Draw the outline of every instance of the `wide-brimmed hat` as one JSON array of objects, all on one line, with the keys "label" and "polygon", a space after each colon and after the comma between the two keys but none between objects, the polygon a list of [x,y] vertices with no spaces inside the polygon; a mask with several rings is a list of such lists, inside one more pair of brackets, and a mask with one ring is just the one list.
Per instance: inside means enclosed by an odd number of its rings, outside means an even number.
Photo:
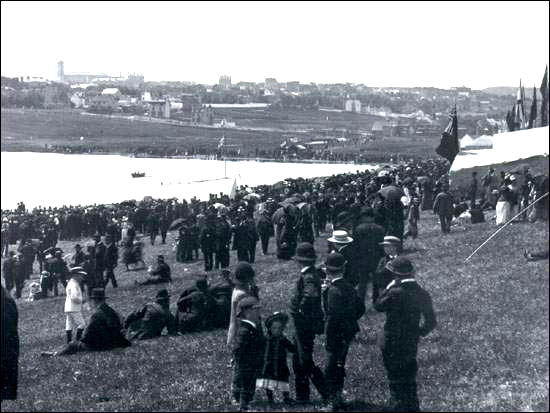
[{"label": "wide-brimmed hat", "polygon": [[325,265],[328,270],[336,271],[342,269],[344,266],[346,261],[344,256],[342,254],[335,252],[331,252],[327,257],[325,263]]},{"label": "wide-brimmed hat", "polygon": [[239,301],[237,305],[237,309],[236,313],[237,317],[241,316],[244,311],[251,308],[261,308],[259,301],[255,298],[251,296],[246,296]]},{"label": "wide-brimmed hat", "polygon": [[267,329],[270,329],[272,324],[277,321],[277,322],[281,322],[284,326],[285,325],[287,324],[289,320],[289,316],[285,313],[281,312],[275,312],[269,316],[265,321],[265,325]]},{"label": "wide-brimmed hat", "polygon": [[167,290],[165,289],[160,289],[156,294],[156,300],[157,302],[161,301],[168,301],[169,299],[169,294]]},{"label": "wide-brimmed hat", "polygon": [[328,241],[334,243],[343,244],[347,244],[353,242],[353,238],[349,236],[347,231],[343,230],[334,230],[333,233],[332,237],[329,238]]},{"label": "wide-brimmed hat", "polygon": [[401,245],[401,241],[398,237],[394,236],[385,236],[383,242],[378,244],[381,245],[393,245],[397,246]]},{"label": "wide-brimmed hat", "polygon": [[83,267],[77,266],[78,267],[73,267],[69,269],[69,276],[73,276],[77,275],[83,276],[87,276],[87,274]]},{"label": "wide-brimmed hat", "polygon": [[297,261],[302,262],[313,262],[316,260],[317,256],[315,252],[314,248],[312,244],[307,242],[303,242],[298,245],[296,251],[296,256],[293,258]]},{"label": "wide-brimmed hat", "polygon": [[103,288],[94,288],[90,296],[90,299],[97,300],[103,300],[107,298],[105,295],[105,289]]},{"label": "wide-brimmed hat", "polygon": [[404,257],[396,257],[395,259],[391,260],[386,264],[385,269],[396,275],[400,277],[405,277],[413,275],[414,269],[412,262],[408,259]]}]

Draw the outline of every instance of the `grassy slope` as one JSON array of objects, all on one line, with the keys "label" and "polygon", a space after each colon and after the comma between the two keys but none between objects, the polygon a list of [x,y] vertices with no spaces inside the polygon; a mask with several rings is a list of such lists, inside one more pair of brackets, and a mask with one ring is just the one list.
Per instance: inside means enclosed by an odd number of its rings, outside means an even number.
[{"label": "grassy slope", "polygon": [[[525,263],[521,248],[539,248],[548,244],[548,230],[545,224],[514,224],[503,231],[467,265],[463,259],[496,228],[488,223],[453,229],[452,235],[441,237],[434,215],[422,213],[419,239],[407,241],[406,246],[417,267],[419,281],[432,294],[439,324],[435,331],[421,342],[419,349],[419,393],[423,409],[437,411],[548,411],[548,299],[548,261]],[[58,347],[64,343],[63,297],[31,303],[19,300],[21,349],[19,401],[2,403],[2,411],[48,410],[131,411],[175,410],[231,410],[229,403],[230,369],[226,367],[230,356],[225,346],[225,331],[207,332],[140,342],[126,350],[41,360],[40,351]],[[369,309],[361,324],[361,331],[350,349],[345,390],[357,410],[376,410],[388,395],[388,387],[376,338],[385,317]],[[287,309],[289,289],[297,273],[294,262],[280,262],[273,256],[260,256],[255,267],[265,316],[271,311]],[[155,295],[156,287],[133,287],[133,278],[145,276],[141,273],[118,273],[121,286],[117,291],[108,286],[109,301],[116,310],[126,314]],[[188,284],[192,274],[201,270],[201,264],[184,265],[175,262],[168,246],[148,246],[144,249],[147,257],[164,252],[175,274],[170,290],[173,298]],[[318,338],[315,356],[321,366],[325,361],[322,340]],[[316,240],[316,249],[324,254],[326,245],[324,238]],[[264,409],[263,395],[259,395],[258,408]],[[73,247],[63,242],[64,249],[69,250]]]}]

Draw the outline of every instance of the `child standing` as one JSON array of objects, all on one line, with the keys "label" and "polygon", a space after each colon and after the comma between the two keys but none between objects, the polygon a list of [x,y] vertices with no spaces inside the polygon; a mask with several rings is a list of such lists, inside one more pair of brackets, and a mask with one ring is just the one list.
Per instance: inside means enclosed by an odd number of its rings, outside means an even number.
[{"label": "child standing", "polygon": [[285,404],[291,404],[289,382],[290,373],[287,363],[287,352],[296,353],[296,347],[284,336],[284,330],[288,322],[289,318],[285,313],[274,312],[265,322],[268,333],[265,352],[263,368],[260,377],[256,382],[256,388],[260,389],[265,389],[269,403],[273,404],[273,392],[277,390],[282,392],[283,400]]},{"label": "child standing", "polygon": [[232,390],[233,400],[239,403],[240,411],[247,411],[254,396],[256,380],[261,370],[264,352],[265,339],[262,330],[259,311],[260,305],[258,300],[250,295],[241,299],[238,304],[236,313],[238,320],[237,332],[234,343],[233,354],[233,367]]},{"label": "child standing", "polygon": [[78,267],[71,270],[69,275],[70,279],[66,287],[66,297],[64,311],[66,315],[66,335],[68,345],[72,340],[72,331],[76,326],[76,341],[80,340],[85,327],[85,323],[82,311],[83,296],[80,284],[82,282],[81,277],[86,274]]}]

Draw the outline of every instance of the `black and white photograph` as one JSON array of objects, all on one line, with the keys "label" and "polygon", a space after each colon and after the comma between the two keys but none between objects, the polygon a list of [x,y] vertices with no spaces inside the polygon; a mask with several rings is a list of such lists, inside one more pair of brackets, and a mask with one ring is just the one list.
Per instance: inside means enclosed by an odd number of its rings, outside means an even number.
[{"label": "black and white photograph", "polygon": [[1,412],[189,412],[547,412],[549,408],[549,1],[226,1],[1,1],[0,213],[1,217]]}]

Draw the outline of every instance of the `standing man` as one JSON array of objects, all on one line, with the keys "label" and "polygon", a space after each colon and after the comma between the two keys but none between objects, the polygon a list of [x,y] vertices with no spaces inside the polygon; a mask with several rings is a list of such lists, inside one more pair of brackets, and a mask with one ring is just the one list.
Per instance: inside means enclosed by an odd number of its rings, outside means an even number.
[{"label": "standing man", "polygon": [[411,261],[403,257],[398,257],[387,264],[386,268],[397,278],[387,286],[375,304],[375,310],[386,313],[386,319],[381,347],[383,359],[389,382],[391,396],[388,408],[392,411],[403,412],[415,412],[420,411],[416,382],[417,366],[417,349],[419,338],[425,336],[435,328],[436,321],[431,298],[428,292],[421,288],[414,278],[414,269]]},{"label": "standing man", "polygon": [[230,258],[230,246],[232,231],[230,223],[228,222],[226,212],[221,212],[220,216],[216,222],[216,248],[214,268],[217,270],[218,268],[224,269],[229,266]]},{"label": "standing man", "polygon": [[106,243],[105,256],[106,279],[104,283],[104,289],[110,280],[114,289],[118,287],[114,272],[114,270],[117,266],[119,257],[118,248],[113,241],[112,237],[110,235],[106,235],[105,238]]},{"label": "standing man", "polygon": [[59,249],[55,251],[55,256],[52,262],[48,265],[48,269],[51,275],[52,279],[53,286],[54,296],[58,297],[58,283],[60,282],[65,289],[67,283],[66,278],[69,272],[66,262],[62,259],[62,253]]},{"label": "standing man", "polygon": [[81,245],[77,243],[74,248],[75,248],[75,252],[73,256],[73,260],[72,265],[74,267],[81,266],[85,259],[85,255],[83,251],[82,250]]},{"label": "standing man", "polygon": [[472,179],[469,187],[468,194],[470,202],[470,209],[474,209],[476,205],[476,201],[478,190],[479,185],[477,177],[477,172],[473,170],[472,175]]},{"label": "standing man", "polygon": [[351,341],[359,329],[357,321],[363,315],[365,310],[364,301],[358,296],[356,291],[345,275],[344,269],[346,262],[343,255],[334,252],[328,255],[326,262],[327,276],[332,278],[328,287],[324,292],[324,301],[326,320],[325,326],[326,342],[326,348],[328,361],[325,371],[325,377],[330,403],[329,410],[338,411],[344,407],[344,401],[342,395],[344,383],[346,358]]},{"label": "standing man", "polygon": [[450,233],[451,226],[451,222],[453,215],[454,209],[453,204],[453,200],[452,196],[449,192],[449,184],[445,182],[442,185],[442,191],[438,193],[434,201],[433,212],[439,216],[441,227],[442,233],[445,234]]},{"label": "standing man", "polygon": [[95,256],[96,279],[97,285],[101,286],[95,288],[99,288],[104,285],[105,281],[104,280],[105,262],[106,256],[106,245],[102,242],[101,237],[97,232],[94,236],[95,246],[94,244]]},{"label": "standing man", "polygon": [[8,257],[4,262],[2,266],[2,270],[3,274],[5,288],[8,293],[11,293],[11,290],[15,287],[16,277],[16,259],[14,251],[9,251]]},{"label": "standing man", "polygon": [[29,237],[25,242],[20,251],[23,258],[25,277],[25,279],[29,279],[33,271],[33,266],[36,254],[36,248],[32,245],[32,241]]},{"label": "standing man", "polygon": [[373,278],[373,282],[372,303],[375,304],[382,290],[383,290],[392,282],[394,277],[392,273],[385,268],[387,264],[398,256],[400,243],[398,237],[389,236],[385,236],[382,243],[379,244],[383,249],[384,254],[383,255],[378,262]]},{"label": "standing man", "polygon": [[1,291],[1,360],[0,369],[1,367],[1,379],[0,383],[1,389],[1,400],[17,400],[18,374],[19,340],[18,331],[18,313],[16,304],[7,291],[2,286]]},{"label": "standing man", "polygon": [[328,402],[328,394],[323,374],[319,367],[314,364],[313,355],[315,336],[324,332],[324,318],[321,301],[321,280],[325,276],[315,267],[316,253],[311,243],[301,243],[297,246],[295,259],[298,263],[300,268],[300,274],[294,287],[290,305],[290,313],[295,326],[295,332],[294,343],[298,351],[293,357],[293,368],[295,375],[295,391],[297,402],[302,403],[309,403],[310,397],[310,379],[322,397],[324,403]]},{"label": "standing man", "polygon": [[274,230],[269,211],[266,209],[264,209],[261,214],[258,220],[257,227],[258,232],[261,242],[262,249],[262,253],[264,256],[268,254],[268,248],[269,240],[274,234]]},{"label": "standing man", "polygon": [[160,223],[159,224],[159,219],[158,215],[154,212],[149,215],[149,216],[147,220],[147,230],[149,234],[151,243],[151,245],[154,245],[156,237],[158,236]]},{"label": "standing man", "polygon": [[201,249],[203,254],[204,260],[204,266],[205,272],[210,272],[213,268],[214,262],[214,256],[216,244],[216,222],[217,218],[215,214],[209,212],[206,216],[204,225],[201,231],[200,237]]},{"label": "standing man", "polygon": [[374,222],[375,217],[372,208],[367,208],[362,214],[364,222],[358,225],[354,231],[355,242],[356,244],[355,252],[357,255],[359,283],[357,287],[359,297],[365,302],[367,291],[367,285],[370,280],[373,280],[375,271],[380,260],[384,255],[383,247],[381,244],[384,240],[385,229]]},{"label": "standing man", "polygon": [[162,241],[162,244],[166,244],[166,240],[167,234],[169,228],[170,222],[166,213],[163,213],[160,218],[159,224]]}]

